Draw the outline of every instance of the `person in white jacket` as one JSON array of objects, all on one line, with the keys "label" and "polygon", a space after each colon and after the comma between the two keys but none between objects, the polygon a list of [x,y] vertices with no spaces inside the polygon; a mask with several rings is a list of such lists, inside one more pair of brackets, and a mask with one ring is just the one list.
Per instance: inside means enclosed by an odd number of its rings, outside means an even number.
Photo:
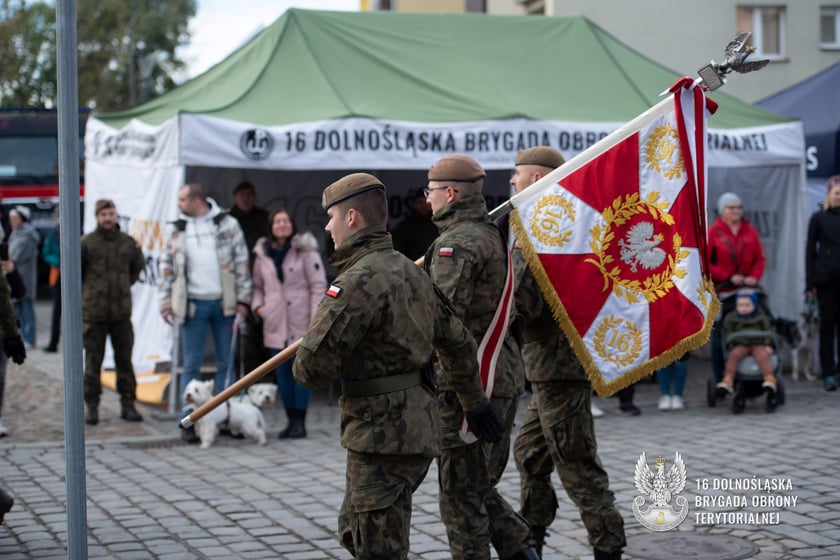
[{"label": "person in white jacket", "polygon": [[[310,233],[297,234],[293,221],[288,211],[280,209],[270,213],[268,221],[270,234],[258,240],[254,248],[252,311],[263,321],[263,338],[265,347],[274,355],[303,336],[312,317],[326,290],[326,274],[315,237]],[[278,366],[276,370],[278,388],[289,420],[287,427],[279,435],[279,439],[306,437],[305,418],[311,392],[297,384],[292,375],[293,358]]]}]

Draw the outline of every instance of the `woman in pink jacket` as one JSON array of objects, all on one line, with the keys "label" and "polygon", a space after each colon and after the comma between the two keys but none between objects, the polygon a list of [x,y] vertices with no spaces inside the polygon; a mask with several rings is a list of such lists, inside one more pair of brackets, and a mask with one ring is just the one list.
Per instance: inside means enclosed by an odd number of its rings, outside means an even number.
[{"label": "woman in pink jacket", "polygon": [[[263,322],[264,345],[274,355],[302,337],[326,289],[326,275],[315,237],[309,233],[296,234],[294,224],[288,211],[279,208],[269,215],[268,223],[270,235],[259,239],[254,248],[252,310]],[[276,371],[278,388],[289,420],[288,426],[278,434],[280,438],[302,438],[306,436],[305,418],[311,392],[297,384],[292,376],[293,357],[278,367]]]}]

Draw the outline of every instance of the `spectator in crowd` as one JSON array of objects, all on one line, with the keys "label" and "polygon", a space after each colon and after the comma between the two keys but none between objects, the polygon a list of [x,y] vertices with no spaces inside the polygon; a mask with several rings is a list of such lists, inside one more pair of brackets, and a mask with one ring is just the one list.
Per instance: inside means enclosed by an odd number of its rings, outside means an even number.
[{"label": "spectator in crowd", "polygon": [[[267,225],[268,221],[268,212],[262,208],[256,205],[256,191],[252,183],[248,181],[242,181],[235,186],[233,193],[233,206],[230,210],[230,214],[238,221],[246,242],[250,260],[249,264],[253,266],[255,253],[253,251],[258,239],[269,234]],[[261,321],[250,312],[245,319],[239,325],[239,336],[235,359],[246,372],[258,367],[266,358]]]},{"label": "spectator in crowd", "polygon": [[[618,560],[626,543],[622,517],[615,504],[614,494],[609,488],[609,478],[599,459],[591,407],[592,385],[566,336],[559,327],[521,250],[516,245],[513,252],[517,310],[523,320],[523,354],[526,378],[530,381],[533,393],[514,444],[514,454],[521,481],[521,512],[531,526],[537,552],[541,556],[547,529],[555,519],[558,506],[557,498],[551,478],[552,472],[556,469],[565,490],[580,512],[596,560]],[[562,155],[552,147],[538,146],[517,153],[515,168],[510,184],[518,194],[564,163]]]},{"label": "spectator in crowd", "polygon": [[87,407],[85,422],[91,426],[99,422],[98,406],[102,392],[100,378],[107,340],[110,336],[114,354],[117,391],[120,397],[122,419],[133,422],[143,421],[135,407],[136,393],[136,382],[132,359],[134,336],[131,320],[132,302],[131,287],[138,279],[145,266],[145,259],[135,239],[119,230],[117,211],[114,202],[108,199],[98,199],[95,204],[96,229],[81,239],[82,297],[83,341],[85,352],[84,399]]},{"label": "spectator in crowd", "polygon": [[44,260],[49,266],[49,284],[51,289],[52,301],[52,317],[51,322],[50,341],[43,351],[52,353],[57,352],[57,348],[60,336],[61,310],[60,265],[60,236],[58,218],[58,210],[56,207],[56,227],[50,230],[46,235],[42,252],[42,256]]},{"label": "spectator in crowd", "polygon": [[431,219],[432,211],[421,187],[410,192],[406,198],[408,213],[392,231],[392,237],[395,249],[403,253],[411,259],[415,260],[423,256],[428,248],[438,235],[438,230]]},{"label": "spectator in crowd", "polygon": [[819,357],[825,391],[835,391],[837,387],[837,378],[840,373],[840,306],[840,175],[834,175],[828,181],[828,192],[822,209],[812,215],[809,222],[806,247],[806,287],[808,296],[817,298],[820,316],[819,347]]},{"label": "spectator in crowd", "polygon": [[242,181],[235,186],[233,193],[234,204],[230,211],[230,215],[234,217],[238,222],[245,238],[246,243],[249,253],[255,247],[257,240],[267,234],[268,211],[256,205],[256,191],[252,183],[248,181]]},{"label": "spectator in crowd", "polygon": [[[2,419],[2,408],[5,389],[5,379],[7,360],[10,356],[15,363],[20,364],[25,360],[26,354],[25,347],[19,334],[11,298],[11,289],[6,279],[6,275],[12,271],[14,266],[10,260],[0,261],[0,437],[5,437],[9,432]],[[0,496],[0,522],[2,519],[2,496]]]},{"label": "spectator in crowd", "polygon": [[[708,236],[708,247],[711,277],[719,296],[742,287],[754,287],[760,282],[765,268],[765,259],[760,239],[756,230],[743,216],[743,205],[741,199],[734,193],[728,192],[721,195],[717,202],[718,216],[710,228]],[[711,334],[711,354],[713,374],[716,382],[721,381],[724,371],[723,352],[721,331],[723,326],[716,323]]]},{"label": "spectator in crowd", "polygon": [[688,359],[691,353],[686,353],[682,357],[656,372],[656,376],[660,391],[660,398],[658,404],[658,409],[663,411],[684,409],[683,393],[688,371]]},{"label": "spectator in crowd", "polygon": [[[159,302],[161,315],[166,322],[180,328],[184,361],[179,390],[181,396],[187,383],[199,378],[208,329],[212,333],[216,358],[215,393],[223,391],[230,350],[230,340],[235,314],[244,319],[249,310],[252,286],[247,245],[238,221],[221,210],[213,199],[207,197],[202,186],[196,182],[182,186],[178,193],[179,218],[168,228],[166,244],[160,258]],[[192,444],[200,440],[192,426],[182,432],[182,439]],[[182,411],[188,413],[187,407],[181,402]]]},{"label": "spectator in crowd", "polygon": [[[751,355],[759,366],[763,380],[762,387],[768,398],[768,405],[775,409],[775,397],[777,390],[777,381],[770,358],[774,352],[772,338],[772,328],[769,318],[763,313],[758,304],[757,295],[754,290],[742,289],[735,296],[735,310],[727,315],[724,323],[723,334],[726,340],[726,347],[729,352],[725,364],[725,374],[721,382],[717,383],[716,392],[721,396],[733,393],[738,364],[744,357]],[[763,338],[757,338],[752,332],[762,332],[769,334]],[[738,337],[737,333],[745,333]]]},{"label": "spectator in crowd", "polygon": [[[1,261],[0,266],[2,270],[0,277],[0,412],[2,412],[2,406],[5,383],[5,376],[7,357],[11,358],[16,364],[22,364],[26,357],[26,349],[18,332],[11,297],[11,290],[5,278],[6,271],[11,265],[9,261]],[[4,489],[0,489],[0,522],[2,522],[5,514],[9,512],[13,506],[14,500]],[[0,418],[0,437],[6,436],[8,432]]]},{"label": "spectator in crowd", "polygon": [[[252,310],[262,320],[263,338],[266,348],[274,355],[303,336],[326,290],[326,276],[317,241],[311,233],[306,232],[298,234],[289,212],[283,209],[272,211],[268,218],[270,234],[257,242],[254,253]],[[301,438],[306,436],[305,419],[310,397],[310,390],[299,385],[292,376],[294,357],[282,364],[276,369],[277,383],[288,419],[287,427],[279,434],[280,439],[289,438]]]},{"label": "spectator in crowd", "polygon": [[[479,364],[496,356],[495,369],[481,373],[493,377],[493,390],[487,414],[501,414],[505,428],[502,441],[488,446],[480,442],[465,442],[459,434],[463,412],[460,402],[442,381],[440,387],[441,419],[441,453],[439,468],[441,517],[445,524],[453,558],[489,558],[491,542],[501,559],[528,559],[537,558],[528,524],[510,505],[496,488],[509,458],[511,433],[520,395],[524,391],[525,376],[519,345],[508,328],[495,338],[491,335],[498,322],[514,319],[516,314],[511,286],[508,282],[512,277],[506,238],[490,218],[482,192],[486,172],[474,159],[462,154],[453,154],[440,159],[430,169],[425,194],[433,212],[433,221],[441,232],[426,254],[425,266],[434,282],[452,303],[456,315],[472,333],[483,352]],[[446,378],[446,372],[440,371],[441,380]]]},{"label": "spectator in crowd", "polygon": [[20,334],[27,348],[33,348],[35,344],[36,330],[36,320],[34,312],[34,301],[37,296],[37,280],[38,254],[40,242],[40,235],[30,222],[30,209],[18,205],[9,212],[10,225],[12,229],[8,239],[10,258],[23,281],[25,288],[25,294],[14,301],[15,313],[20,324]]}]

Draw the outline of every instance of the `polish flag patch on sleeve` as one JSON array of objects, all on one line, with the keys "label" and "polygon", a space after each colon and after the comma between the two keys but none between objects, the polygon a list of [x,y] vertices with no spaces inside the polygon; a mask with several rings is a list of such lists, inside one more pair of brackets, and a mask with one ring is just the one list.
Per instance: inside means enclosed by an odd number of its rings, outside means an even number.
[{"label": "polish flag patch on sleeve", "polygon": [[335,285],[331,285],[327,291],[326,290],[326,295],[335,298],[337,298],[342,290],[341,288]]},{"label": "polish flag patch on sleeve", "polygon": [[452,247],[440,247],[438,255],[442,257],[452,257],[454,252],[454,248]]}]

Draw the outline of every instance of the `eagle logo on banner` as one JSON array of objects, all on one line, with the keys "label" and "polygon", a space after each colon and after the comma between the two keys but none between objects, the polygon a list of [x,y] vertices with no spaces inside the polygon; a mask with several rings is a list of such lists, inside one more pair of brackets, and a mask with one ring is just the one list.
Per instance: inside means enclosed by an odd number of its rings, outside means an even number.
[{"label": "eagle logo on banner", "polygon": [[696,83],[685,77],[672,88],[673,100],[667,99],[603,141],[589,150],[598,153],[593,156],[583,153],[511,199],[513,230],[543,293],[599,395],[607,396],[678,359],[707,341],[719,306],[708,271],[706,252],[706,201],[704,147],[706,114],[716,108]]}]

